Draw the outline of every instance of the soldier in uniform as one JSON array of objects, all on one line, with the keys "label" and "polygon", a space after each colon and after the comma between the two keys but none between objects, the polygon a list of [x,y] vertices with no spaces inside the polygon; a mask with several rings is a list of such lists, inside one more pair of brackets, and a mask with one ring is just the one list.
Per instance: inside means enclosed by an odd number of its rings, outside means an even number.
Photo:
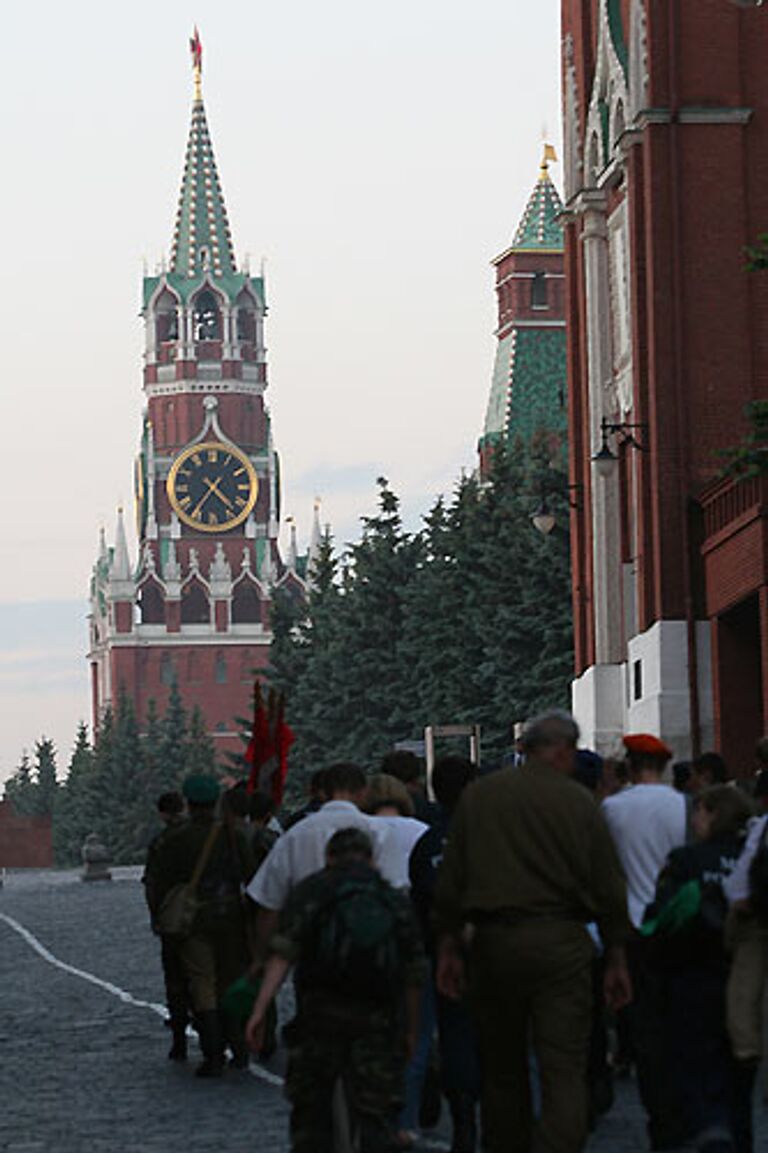
[{"label": "soldier in uniform", "polygon": [[156,880],[157,856],[165,840],[184,824],[184,800],[180,793],[173,791],[161,794],[157,801],[157,809],[163,828],[153,839],[148,847],[144,873],[142,879],[145,889],[145,896],[150,913],[153,931],[161,936],[161,958],[169,1017],[167,1022],[172,1030],[172,1045],[168,1055],[169,1059],[176,1061],[185,1061],[187,1056],[186,1028],[189,1022],[189,1005],[187,983],[181,956],[180,944],[175,939],[159,934],[156,919],[159,908]]},{"label": "soldier in uniform", "polygon": [[[571,715],[555,711],[530,722],[523,736],[525,763],[518,769],[506,768],[466,788],[451,826],[436,891],[435,908],[440,939],[437,982],[441,994],[460,997],[465,976],[464,931],[471,925],[470,987],[483,1078],[482,1109],[484,1134],[491,1153],[580,1153],[587,1138],[586,1067],[591,1024],[593,946],[585,924],[597,921],[606,951],[605,993],[615,1009],[632,996],[623,947],[629,931],[625,881],[608,829],[589,794],[569,777],[573,770],[579,729]],[[529,1046],[532,1042],[543,1086],[540,1116],[534,1121],[529,1080]]]},{"label": "soldier in uniform", "polygon": [[219,1076],[223,1070],[225,1041],[229,1042],[237,1065],[247,1064],[247,1054],[241,1032],[234,1021],[225,1021],[220,1007],[228,987],[243,974],[248,965],[242,886],[253,874],[253,861],[247,837],[230,822],[215,821],[215,809],[219,794],[219,785],[213,777],[200,775],[187,778],[182,788],[188,805],[189,821],[160,845],[156,858],[154,887],[159,905],[175,885],[189,883],[210,838],[210,853],[197,888],[200,907],[190,933],[181,943],[181,954],[200,1037],[204,1060],[196,1074],[203,1077]]},{"label": "soldier in uniform", "polygon": [[425,967],[421,938],[409,900],[381,878],[371,865],[373,851],[370,836],[361,828],[338,829],[327,844],[327,868],[303,880],[291,894],[272,939],[263,984],[245,1034],[255,1050],[261,1047],[267,1010],[292,965],[296,965],[297,1016],[285,1032],[290,1055],[285,1088],[291,1104],[292,1153],[334,1153],[333,1096],[343,1084],[351,1125],[360,1153],[390,1153],[397,1148],[392,1122],[401,1104],[406,1055],[418,1032],[418,1011]]}]

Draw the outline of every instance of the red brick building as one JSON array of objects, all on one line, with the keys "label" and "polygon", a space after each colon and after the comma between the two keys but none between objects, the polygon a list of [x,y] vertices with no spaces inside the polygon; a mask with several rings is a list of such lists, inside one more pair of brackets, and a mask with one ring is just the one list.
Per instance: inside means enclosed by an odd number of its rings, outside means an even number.
[{"label": "red brick building", "polygon": [[121,509],[113,549],[102,539],[91,585],[90,652],[94,724],[122,686],[132,698],[141,724],[151,698],[163,712],[172,684],[178,684],[186,707],[200,706],[218,751],[240,750],[234,718],[249,714],[254,672],[267,664],[270,641],[270,603],[275,586],[287,584],[304,594],[303,568],[293,540],[286,564],[279,554],[280,490],[279,464],[264,396],[268,385],[264,324],[267,310],[265,281],[237,263],[203,103],[198,60],[194,106],[169,264],[144,280],[143,317],[145,331],[144,388],[146,403],[140,452],[135,466],[139,556],[130,558]]},{"label": "red brick building", "polygon": [[50,817],[21,816],[16,814],[10,801],[4,799],[0,804],[0,868],[29,868],[46,869],[53,867],[52,821]]},{"label": "red brick building", "polygon": [[572,523],[576,669],[572,699],[589,744],[608,750],[626,729],[660,732],[682,757],[701,747],[719,747],[738,769],[749,766],[754,739],[768,728],[768,560],[764,482],[722,482],[723,451],[738,445],[747,433],[746,405],[768,395],[768,278],[745,271],[745,248],[768,228],[768,11],[732,0],[563,0],[566,256],[571,474],[582,495]]}]

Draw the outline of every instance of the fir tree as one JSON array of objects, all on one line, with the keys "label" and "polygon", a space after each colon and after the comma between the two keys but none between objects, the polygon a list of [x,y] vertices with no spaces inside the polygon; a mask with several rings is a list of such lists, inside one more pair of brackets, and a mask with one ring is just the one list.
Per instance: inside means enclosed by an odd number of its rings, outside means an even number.
[{"label": "fir tree", "polygon": [[216,758],[214,742],[207,731],[203,714],[199,706],[195,706],[191,714],[188,735],[186,743],[185,774],[191,774],[214,775],[216,768]]},{"label": "fir tree", "polygon": [[142,747],[133,702],[121,685],[116,709],[109,767],[109,792],[104,798],[105,808],[109,817],[110,833],[107,842],[116,864],[129,864],[137,860],[145,847],[142,843],[145,812],[149,801],[140,787],[143,766]]},{"label": "fir tree", "polygon": [[34,771],[35,779],[34,814],[41,816],[52,816],[55,808],[58,789],[56,774],[56,752],[52,741],[47,738],[43,737],[35,744],[35,766]]},{"label": "fir tree", "polygon": [[78,727],[75,744],[65,780],[58,790],[53,825],[54,857],[58,865],[73,865],[80,862],[83,842],[90,828],[93,793],[93,753],[89,742],[87,726],[82,721]]},{"label": "fir tree", "polygon": [[187,738],[187,716],[175,678],[170,691],[167,708],[160,729],[160,751],[161,773],[167,789],[178,788],[186,774]]},{"label": "fir tree", "polygon": [[28,753],[24,750],[21,760],[13,775],[9,778],[5,785],[5,799],[10,801],[16,813],[20,816],[33,815],[36,805],[36,787],[32,774],[32,767]]}]

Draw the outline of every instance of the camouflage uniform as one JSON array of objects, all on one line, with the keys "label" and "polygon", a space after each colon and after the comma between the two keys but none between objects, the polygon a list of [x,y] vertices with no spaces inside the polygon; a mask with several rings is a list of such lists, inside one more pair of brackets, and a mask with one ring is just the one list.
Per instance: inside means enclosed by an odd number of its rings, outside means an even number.
[{"label": "camouflage uniform", "polygon": [[421,987],[425,974],[425,962],[420,934],[408,899],[386,886],[395,911],[395,933],[401,970],[400,991],[389,1003],[356,1001],[336,990],[318,987],[312,981],[311,948],[321,911],[332,901],[335,887],[354,870],[356,877],[369,877],[374,884],[385,884],[369,866],[356,865],[323,870],[296,886],[281,916],[278,930],[271,943],[271,952],[296,963],[297,1016],[284,1032],[289,1054],[285,1091],[292,1105],[291,1132],[293,1153],[334,1153],[332,1100],[338,1079],[343,1082],[353,1127],[358,1131],[360,1153],[389,1153],[396,1148],[390,1123],[401,1105],[405,1063],[403,999],[407,987]]}]

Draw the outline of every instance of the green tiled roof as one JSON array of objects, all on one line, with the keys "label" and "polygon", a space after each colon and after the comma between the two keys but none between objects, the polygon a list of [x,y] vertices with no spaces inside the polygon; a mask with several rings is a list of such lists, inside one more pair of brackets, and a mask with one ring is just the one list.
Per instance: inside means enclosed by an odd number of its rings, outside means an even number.
[{"label": "green tiled roof", "polygon": [[190,278],[196,278],[207,269],[217,278],[230,276],[236,272],[236,265],[222,189],[219,179],[203,101],[197,98],[194,103],[171,257],[171,272]]},{"label": "green tiled roof", "polygon": [[247,285],[266,312],[266,297],[264,280],[237,269],[222,188],[219,178],[202,99],[195,99],[193,110],[172,247],[169,271],[143,278],[143,303],[145,308],[163,278],[185,305],[197,292],[207,279],[233,303]]},{"label": "green tiled roof", "polygon": [[557,219],[563,207],[559,194],[548,173],[547,167],[543,165],[541,175],[531,195],[514,239],[512,247],[512,251],[562,250],[564,246],[562,227]]},{"label": "green tiled roof", "polygon": [[531,442],[543,431],[560,433],[564,438],[567,432],[566,388],[566,333],[564,328],[522,328],[517,330],[510,388],[507,424],[507,434],[510,439],[518,438]]},{"label": "green tiled roof", "polygon": [[207,274],[200,273],[192,278],[180,273],[171,272],[143,278],[143,301],[145,308],[162,279],[176,292],[183,304],[192,298],[209,276],[214,285],[222,291],[230,302],[234,302],[239,294],[246,285],[250,287],[257,299],[266,311],[266,297],[264,280],[260,277],[251,277],[245,273],[235,273],[216,277],[212,272]]},{"label": "green tiled roof", "polygon": [[628,52],[621,13],[620,0],[608,0],[608,20],[614,47],[626,76],[628,69]]},{"label": "green tiled roof", "polygon": [[512,365],[515,344],[516,332],[512,332],[498,343],[496,354],[491,389],[484,430],[484,438],[496,437],[504,434],[506,430]]},{"label": "green tiled roof", "polygon": [[567,430],[566,389],[566,336],[564,327],[520,327],[512,330],[498,345],[488,410],[481,445],[491,443],[505,437],[513,441],[519,438],[531,444],[543,433],[554,433],[565,439]]}]

